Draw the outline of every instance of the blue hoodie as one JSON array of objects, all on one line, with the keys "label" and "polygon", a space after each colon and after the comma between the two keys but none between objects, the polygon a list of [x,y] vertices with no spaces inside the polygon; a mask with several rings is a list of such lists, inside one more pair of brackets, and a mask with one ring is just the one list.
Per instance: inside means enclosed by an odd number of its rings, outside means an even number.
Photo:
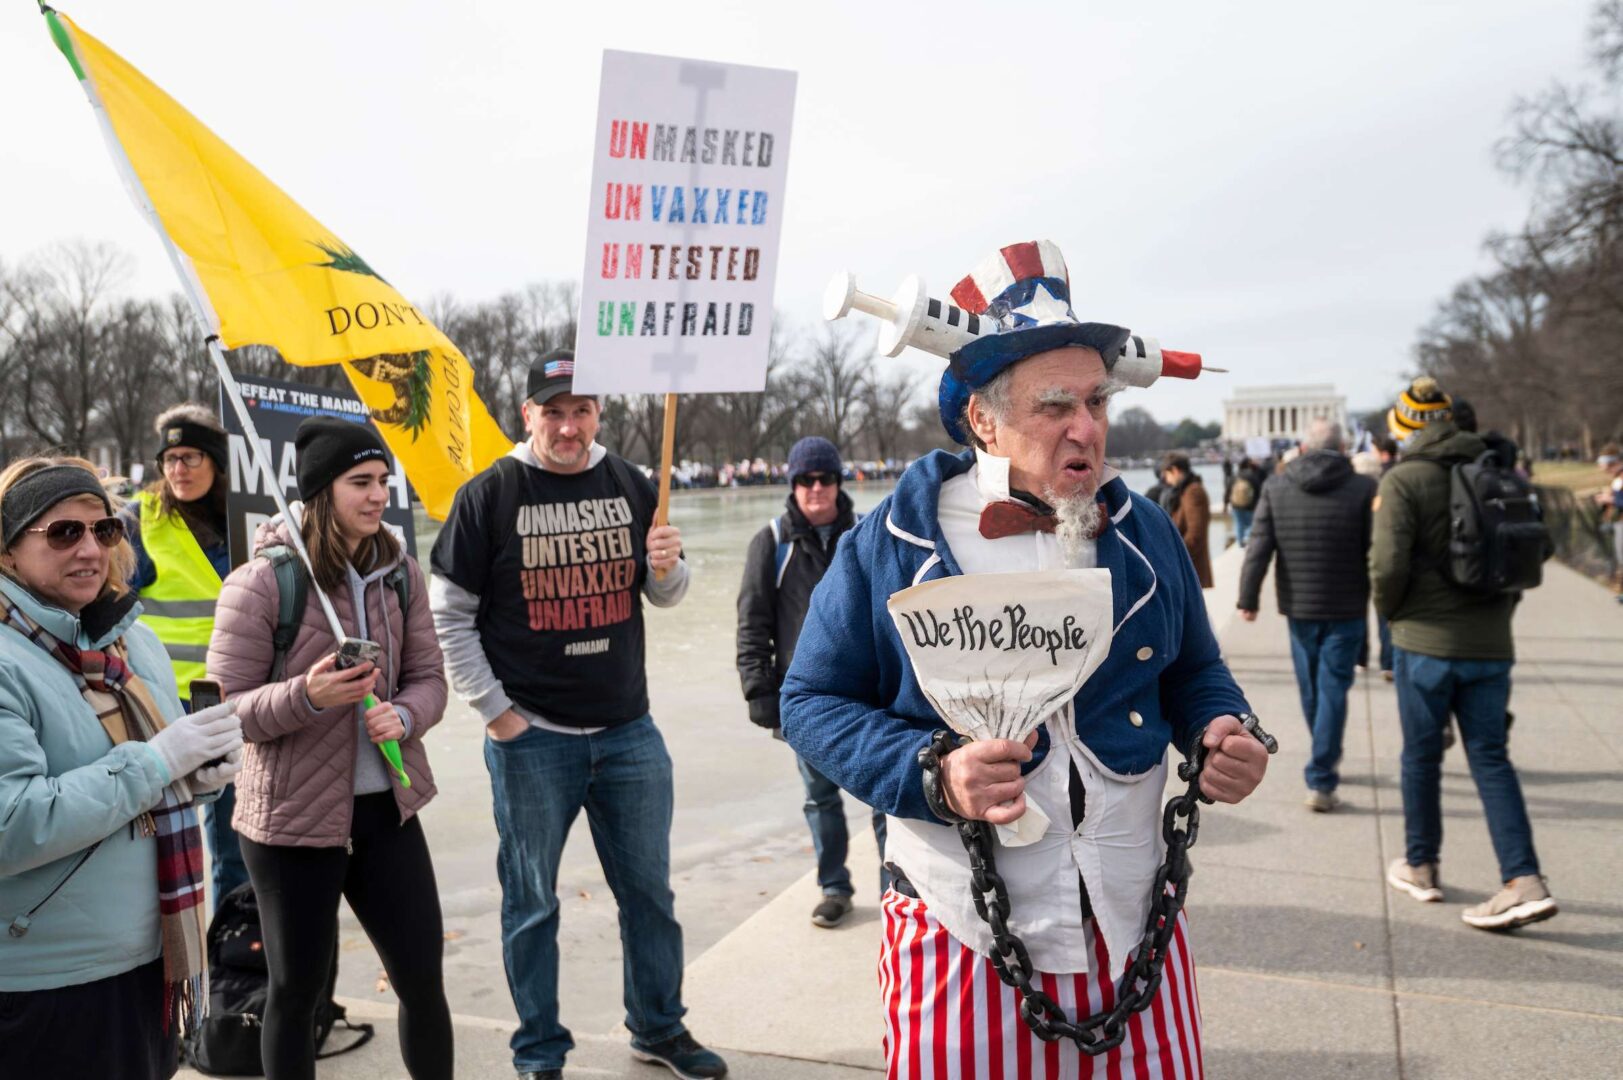
[{"label": "blue hoodie", "polygon": [[[857,798],[893,816],[940,823],[925,802],[916,758],[934,730],[945,728],[922,693],[885,604],[892,594],[922,581],[962,573],[937,524],[937,500],[943,482],[970,470],[974,452],[953,455],[938,451],[912,464],[890,496],[840,541],[833,563],[816,590],[779,700],[783,735],[803,758]],[[1097,565],[1111,572],[1115,632],[1110,654],[1075,697],[1078,736],[1106,768],[1128,776],[1147,772],[1162,760],[1171,741],[1186,755],[1212,718],[1250,710],[1218,650],[1193,565],[1176,527],[1161,509],[1114,477],[1100,488],[1112,522],[1097,541]],[[1043,730],[1028,772],[1047,754],[1047,733]]]},{"label": "blue hoodie", "polygon": [[[114,745],[66,667],[11,627],[0,625],[0,926],[7,926],[45,898],[91,844],[102,845],[33,918],[27,933],[19,938],[0,931],[0,992],[30,991],[82,984],[128,971],[161,956],[156,842],[131,826],[134,818],[158,805],[171,778],[159,752],[140,740]],[[102,648],[122,637],[128,648],[128,659],[169,723],[182,716],[170,660],[153,632],[137,622],[141,609],[137,603],[115,625],[91,640],[77,616],[43,602],[9,578],[0,577],[0,592],[47,631],[82,648]]]}]

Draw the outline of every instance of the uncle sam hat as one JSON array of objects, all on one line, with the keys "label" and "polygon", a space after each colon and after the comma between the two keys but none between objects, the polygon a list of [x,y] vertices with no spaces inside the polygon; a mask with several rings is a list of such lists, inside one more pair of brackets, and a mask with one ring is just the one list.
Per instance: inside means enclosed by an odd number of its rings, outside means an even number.
[{"label": "uncle sam hat", "polygon": [[945,430],[957,443],[968,444],[968,434],[962,427],[963,412],[970,395],[1019,360],[1068,345],[1096,349],[1110,371],[1133,335],[1127,328],[1107,323],[1081,321],[1072,309],[1067,267],[1057,245],[1047,239],[1009,245],[990,255],[950,291],[953,301],[984,324],[990,322],[994,330],[953,351],[939,387],[939,411]]}]

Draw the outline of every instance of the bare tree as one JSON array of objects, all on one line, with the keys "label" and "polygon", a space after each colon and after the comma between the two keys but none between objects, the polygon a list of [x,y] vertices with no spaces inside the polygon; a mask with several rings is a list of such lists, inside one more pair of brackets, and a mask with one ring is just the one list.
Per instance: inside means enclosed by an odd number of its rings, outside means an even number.
[{"label": "bare tree", "polygon": [[1623,115],[1618,115],[1616,91],[1623,88],[1623,0],[1602,0],[1594,9],[1589,35],[1599,84],[1558,83],[1515,104],[1511,132],[1496,147],[1500,167],[1532,189],[1533,203],[1527,222],[1517,233],[1490,236],[1487,246],[1499,263],[1499,271],[1460,284],[1421,332],[1415,355],[1420,369],[1436,376],[1451,393],[1472,398],[1483,424],[1507,429],[1534,454],[1548,445],[1577,443],[1588,455],[1597,439],[1623,430],[1623,372],[1615,358],[1623,347]]},{"label": "bare tree", "polygon": [[118,461],[122,471],[132,462],[145,460],[155,438],[151,429],[155,402],[165,400],[173,393],[174,378],[166,362],[165,342],[160,329],[160,312],[155,305],[126,300],[110,315],[103,331],[105,363],[94,405],[102,426],[118,448]]},{"label": "bare tree", "polygon": [[844,447],[860,426],[864,390],[872,363],[866,348],[859,344],[861,332],[832,323],[814,340],[798,373],[802,394],[818,433],[828,438],[837,446]]},{"label": "bare tree", "polygon": [[23,424],[39,445],[84,454],[92,441],[93,414],[107,367],[105,311],[129,270],[129,259],[110,245],[72,241],[51,248],[6,282],[12,305],[17,309],[10,328]]},{"label": "bare tree", "polygon": [[1142,457],[1167,448],[1171,444],[1166,431],[1154,418],[1148,410],[1141,406],[1132,406],[1123,410],[1110,421],[1108,445],[1112,458],[1131,458]]},{"label": "bare tree", "polygon": [[917,375],[898,369],[882,377],[870,377],[864,380],[860,396],[863,432],[876,459],[885,462],[897,456],[908,422],[908,409],[922,381]]},{"label": "bare tree", "polygon": [[576,306],[578,291],[573,284],[533,284],[517,292],[507,293],[490,302],[462,305],[448,295],[434,298],[426,312],[464,354],[474,372],[474,390],[498,423],[512,438],[521,435],[520,407],[524,399],[528,370],[533,360],[556,348],[573,347],[576,335]]},{"label": "bare tree", "polygon": [[794,437],[794,429],[802,407],[804,383],[794,375],[790,350],[791,338],[781,317],[774,319],[769,344],[764,391],[698,395],[690,399],[697,419],[691,448],[709,450],[712,464],[771,456],[784,457]]}]

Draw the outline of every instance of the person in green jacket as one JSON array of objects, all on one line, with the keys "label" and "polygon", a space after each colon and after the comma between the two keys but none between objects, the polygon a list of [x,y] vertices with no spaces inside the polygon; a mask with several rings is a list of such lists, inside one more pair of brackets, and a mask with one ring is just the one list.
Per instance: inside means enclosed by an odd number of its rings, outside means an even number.
[{"label": "person in green jacket", "polygon": [[[206,677],[204,659],[214,625],[214,612],[223,579],[230,571],[226,502],[228,490],[228,439],[222,425],[205,405],[189,402],[168,408],[156,418],[158,477],[120,511],[136,559],[128,583],[143,603],[142,623],[154,631],[169,654],[180,700],[189,709],[190,681]],[[234,787],[227,787],[217,801],[202,808],[204,834],[211,858],[212,903],[216,908],[224,895],[249,880],[233,825]]]},{"label": "person in green jacket", "polygon": [[213,797],[238,772],[242,729],[230,704],[188,715],[181,708],[169,659],[154,633],[137,623],[141,605],[126,585],[134,556],[91,463],[75,458],[28,458],[0,471],[0,921],[8,930],[0,936],[0,1076],[46,1080],[161,1080],[177,1071],[177,1039],[198,1018],[204,964],[201,843],[194,805]]},{"label": "person in green jacket", "polygon": [[1517,595],[1480,595],[1455,586],[1442,572],[1450,551],[1450,468],[1485,454],[1488,445],[1476,434],[1459,430],[1450,413],[1450,399],[1431,377],[1420,377],[1402,394],[1388,416],[1389,429],[1402,446],[1402,459],[1382,477],[1376,499],[1369,571],[1376,611],[1390,622],[1394,653],[1394,672],[1403,737],[1401,780],[1406,832],[1406,855],[1390,864],[1388,884],[1418,900],[1435,903],[1443,898],[1438,869],[1442,837],[1441,774],[1445,726],[1453,713],[1485,812],[1504,887],[1491,898],[1462,912],[1464,922],[1482,929],[1506,929],[1552,917],[1558,909],[1542,878],[1519,780],[1508,756],[1506,713],[1514,655],[1511,621]]}]

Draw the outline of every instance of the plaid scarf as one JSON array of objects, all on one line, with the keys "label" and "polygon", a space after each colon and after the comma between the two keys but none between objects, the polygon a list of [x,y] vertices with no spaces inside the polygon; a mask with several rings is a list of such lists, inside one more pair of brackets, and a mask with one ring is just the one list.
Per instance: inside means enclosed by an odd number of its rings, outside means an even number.
[{"label": "plaid scarf", "polygon": [[[154,836],[158,845],[157,878],[165,979],[163,1014],[164,1032],[177,1022],[183,1036],[191,1033],[206,1002],[206,964],[202,838],[189,786],[179,777],[164,792],[162,803],[135,821],[143,836]],[[103,650],[81,649],[61,641],[8,601],[4,621],[55,658],[74,675],[83,696],[115,745],[130,740],[147,741],[166,726],[160,710],[142,680],[129,665],[122,637]]]}]

